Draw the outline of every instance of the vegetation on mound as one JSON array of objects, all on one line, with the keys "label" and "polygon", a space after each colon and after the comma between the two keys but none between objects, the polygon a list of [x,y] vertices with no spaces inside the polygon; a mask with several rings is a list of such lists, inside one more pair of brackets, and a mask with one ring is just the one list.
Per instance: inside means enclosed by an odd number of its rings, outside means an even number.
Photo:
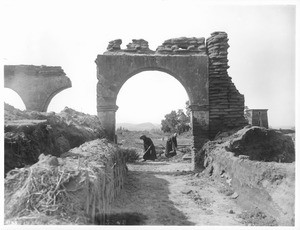
[{"label": "vegetation on mound", "polygon": [[[63,221],[69,222],[69,220],[64,220],[64,217],[74,213],[79,217],[72,220],[76,223],[78,221],[83,223],[87,222],[83,211],[78,207],[76,207],[78,203],[72,193],[67,191],[65,184],[72,180],[78,176],[78,171],[66,170],[60,167],[52,167],[46,164],[40,162],[30,167],[12,170],[7,175],[5,182],[5,219],[7,219],[9,223],[14,222],[28,224],[40,223],[40,219],[46,221],[54,217]],[[14,220],[8,220],[12,218]]]},{"label": "vegetation on mound", "polygon": [[140,157],[140,155],[137,151],[136,149],[132,148],[120,148],[119,150],[121,154],[125,157],[125,162],[126,162],[132,163],[138,161]]},{"label": "vegetation on mound", "polygon": [[295,146],[293,141],[291,137],[284,134],[278,131],[266,129],[265,128],[253,126],[239,130],[238,132],[233,135],[228,146],[228,150],[234,153],[235,156],[244,155],[248,155],[250,160],[264,161],[267,162],[273,161],[275,162],[290,163],[295,161]]}]

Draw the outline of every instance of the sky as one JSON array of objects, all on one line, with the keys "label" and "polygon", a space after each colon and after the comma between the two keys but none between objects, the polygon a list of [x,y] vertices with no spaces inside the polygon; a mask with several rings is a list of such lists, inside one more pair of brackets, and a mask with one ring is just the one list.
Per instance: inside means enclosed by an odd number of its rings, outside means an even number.
[{"label": "sky", "polygon": [[[139,1],[135,0],[117,1],[94,1],[90,0],[80,1],[62,1],[52,0],[37,1],[1,0],[1,21],[4,33],[1,37],[2,50],[0,55],[3,65],[17,65],[21,64],[36,65],[61,66],[72,82],[72,88],[63,91],[55,96],[48,107],[48,111],[58,112],[67,106],[82,112],[96,115],[96,87],[97,81],[95,60],[98,54],[105,52],[109,41],[120,38],[123,42],[122,49],[133,39],[143,38],[148,41],[150,49],[154,50],[167,39],[179,37],[203,37],[208,38],[213,31],[225,31],[228,35],[230,47],[228,51],[229,66],[228,73],[239,92],[245,96],[245,105],[252,109],[268,109],[269,126],[274,127],[295,127],[295,32],[295,6],[271,1],[263,5],[258,2],[251,3],[243,1],[231,1],[227,4],[219,1],[210,2],[187,0],[163,0]],[[117,122],[140,123],[145,122],[160,123],[164,116],[172,110],[183,109],[188,98],[185,90],[177,80],[168,74],[157,71],[148,71],[137,74],[127,81],[121,89],[117,99],[118,110],[116,114]],[[25,108],[17,94],[11,90],[5,88],[3,97],[5,101],[21,109]]]}]

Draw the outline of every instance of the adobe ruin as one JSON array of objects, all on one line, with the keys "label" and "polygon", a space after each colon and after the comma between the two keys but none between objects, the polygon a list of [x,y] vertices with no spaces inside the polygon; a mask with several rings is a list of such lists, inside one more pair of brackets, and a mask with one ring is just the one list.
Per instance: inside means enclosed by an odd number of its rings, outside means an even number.
[{"label": "adobe ruin", "polygon": [[97,110],[98,116],[110,140],[114,140],[115,136],[115,115],[118,108],[116,104],[117,97],[120,90],[124,83],[132,76],[141,72],[155,70],[164,72],[169,74],[178,80],[184,87],[188,95],[190,104],[191,116],[191,125],[193,136],[193,154],[192,159],[195,166],[204,164],[196,164],[195,161],[203,161],[202,157],[195,159],[195,152],[199,151],[206,141],[215,137],[218,132],[224,131],[243,126],[249,124],[244,117],[244,96],[240,94],[228,75],[227,70],[229,68],[227,56],[228,42],[227,34],[224,32],[214,32],[208,39],[202,38],[188,38],[184,37],[167,40],[154,51],[149,49],[148,42],[142,39],[135,39],[127,45],[127,49],[121,49],[122,40],[118,39],[110,42],[107,48],[107,51],[97,57],[95,61],[97,65],[97,76],[98,80],[97,89]]}]

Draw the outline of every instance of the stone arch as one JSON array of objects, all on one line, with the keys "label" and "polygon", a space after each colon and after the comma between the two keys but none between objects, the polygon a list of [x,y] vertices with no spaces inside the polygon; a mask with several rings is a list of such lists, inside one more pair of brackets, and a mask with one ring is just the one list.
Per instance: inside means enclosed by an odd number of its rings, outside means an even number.
[{"label": "stone arch", "polygon": [[52,92],[45,101],[43,105],[40,107],[44,110],[42,111],[47,111],[49,106],[49,105],[54,97],[59,93],[64,90],[70,88],[69,86],[64,86],[62,87],[57,89],[56,91]]},{"label": "stone arch", "polygon": [[126,49],[121,49],[122,40],[118,39],[110,42],[106,51],[102,55],[98,55],[95,61],[97,65],[97,112],[100,120],[107,133],[109,139],[114,141],[115,135],[115,114],[118,108],[116,104],[116,99],[119,91],[124,83],[132,76],[140,72],[148,70],[156,70],[168,73],[175,78],[182,84],[186,91],[190,100],[191,120],[193,139],[192,163],[195,169],[198,167],[203,168],[204,158],[201,154],[196,155],[208,139],[212,139],[219,132],[246,125],[247,123],[244,117],[244,96],[238,92],[227,73],[228,66],[227,51],[229,46],[227,42],[228,38],[226,32],[214,32],[205,42],[205,38],[188,38],[184,37],[167,40],[154,51],[150,50],[148,46],[148,42],[142,39],[137,40],[133,39],[131,43],[128,44]]},{"label": "stone arch", "polygon": [[115,127],[115,113],[117,109],[116,100],[118,92],[124,83],[132,76],[140,72],[147,70],[156,70],[165,72],[176,78],[183,86],[186,90],[190,100],[193,106],[192,110],[197,111],[201,111],[207,118],[199,127],[198,131],[205,136],[205,132],[200,132],[208,129],[208,112],[207,108],[208,100],[208,73],[207,71],[208,57],[199,55],[191,56],[178,56],[172,57],[165,55],[145,55],[98,55],[96,62],[97,64],[97,75],[98,79],[97,90],[97,107],[98,115],[108,133],[110,139],[114,139]]},{"label": "stone arch", "polygon": [[67,77],[61,67],[38,66],[28,65],[5,65],[4,68],[4,87],[9,88],[13,90],[19,94],[23,101],[27,110],[33,110],[35,111],[46,112],[49,104],[51,100],[55,95],[63,90],[72,86],[70,79]]}]

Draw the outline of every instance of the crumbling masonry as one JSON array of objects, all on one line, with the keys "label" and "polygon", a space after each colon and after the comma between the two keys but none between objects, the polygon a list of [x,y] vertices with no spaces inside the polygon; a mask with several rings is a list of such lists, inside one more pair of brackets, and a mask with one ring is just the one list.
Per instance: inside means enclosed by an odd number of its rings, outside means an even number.
[{"label": "crumbling masonry", "polygon": [[44,66],[22,65],[4,65],[4,87],[9,88],[15,91],[21,98],[27,110],[37,111],[42,112],[46,112],[49,104],[54,96],[63,90],[71,87],[72,85],[70,79],[66,75],[61,67],[57,66]]},{"label": "crumbling masonry", "polygon": [[207,139],[212,139],[218,132],[244,126],[247,122],[244,117],[244,96],[238,92],[227,73],[228,66],[227,51],[229,46],[226,32],[214,32],[205,42],[205,38],[185,38],[185,37],[167,40],[154,51],[150,50],[148,46],[148,42],[142,39],[136,40],[132,40],[132,43],[128,44],[126,49],[121,49],[122,40],[118,39],[110,42],[105,53],[97,56],[96,62],[97,66],[97,76],[98,80],[97,89],[97,109],[99,118],[108,135],[109,139],[114,140],[115,136],[115,114],[118,108],[116,104],[117,95],[122,86],[130,77],[143,71],[155,70],[165,72],[177,79],[183,86],[188,94],[191,112],[191,122],[193,137],[193,154],[192,158],[194,167],[202,165],[203,157],[199,156],[197,160],[195,157]]},{"label": "crumbling masonry", "polygon": [[248,123],[243,116],[244,112],[244,96],[238,92],[238,91],[228,75],[227,70],[229,68],[228,64],[227,53],[228,55],[227,49],[229,48],[227,34],[223,32],[215,32],[206,40],[207,54],[209,58],[209,121],[209,137],[213,138],[217,132],[224,131],[243,126]]}]

